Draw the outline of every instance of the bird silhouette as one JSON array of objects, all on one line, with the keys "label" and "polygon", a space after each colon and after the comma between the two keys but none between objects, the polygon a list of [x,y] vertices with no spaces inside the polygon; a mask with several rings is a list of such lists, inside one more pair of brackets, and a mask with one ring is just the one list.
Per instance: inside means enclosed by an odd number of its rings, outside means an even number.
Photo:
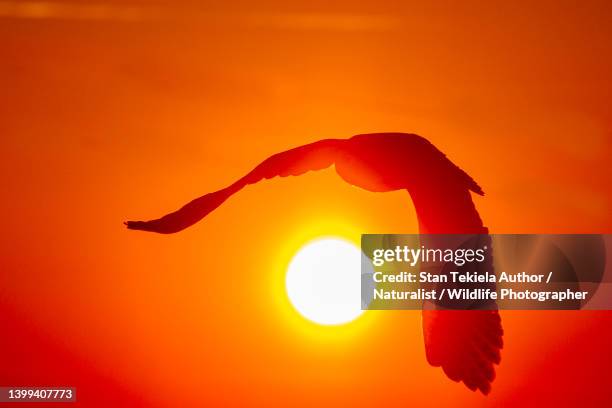
[{"label": "bird silhouette", "polygon": [[[335,170],[341,178],[350,184],[374,192],[385,192],[406,189],[410,195],[416,209],[420,233],[439,234],[488,234],[488,229],[484,226],[469,193],[484,194],[476,182],[426,139],[415,134],[395,133],[358,134],[348,139],[325,139],[276,154],[268,158],[243,177],[226,188],[207,194],[190,202],[178,210],[155,220],[126,222],[127,228],[166,234],[178,232],[196,223],[245,186],[276,177],[296,176],[335,165]],[[427,361],[433,366],[440,366],[451,380],[463,382],[469,389],[488,394],[495,376],[494,364],[500,364],[503,330],[497,307],[489,305],[488,310],[423,310],[423,330]]]}]

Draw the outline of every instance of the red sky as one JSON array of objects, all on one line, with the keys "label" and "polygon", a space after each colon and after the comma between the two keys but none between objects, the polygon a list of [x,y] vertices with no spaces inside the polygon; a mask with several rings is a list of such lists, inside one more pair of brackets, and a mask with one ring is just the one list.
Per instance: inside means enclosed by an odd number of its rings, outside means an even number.
[{"label": "red sky", "polygon": [[434,6],[415,2],[219,2],[58,2],[0,1],[0,170],[3,175],[0,210],[4,232],[0,238],[0,311],[10,334],[0,338],[7,359],[0,369],[0,384],[69,383],[79,386],[79,397],[92,403],[104,392],[130,406],[142,401],[151,406],[220,404],[229,405],[412,405],[527,406],[557,401],[562,407],[608,398],[612,314],[605,312],[503,312],[506,345],[491,396],[484,398],[451,381],[425,362],[418,312],[373,312],[351,325],[333,329],[307,324],[290,308],[282,290],[285,264],[302,243],[321,235],[338,235],[353,239],[366,232],[416,232],[415,214],[407,193],[372,194],[346,185],[331,170],[291,180],[275,180],[250,187],[194,228],[175,236],[157,236],[125,231],[122,220],[158,216],[203,193],[226,186],[270,154],[317,139],[381,131],[413,132],[425,136],[481,184],[487,195],[474,200],[493,233],[612,232],[609,158],[612,151],[612,44],[612,8],[608,2],[441,2]]}]

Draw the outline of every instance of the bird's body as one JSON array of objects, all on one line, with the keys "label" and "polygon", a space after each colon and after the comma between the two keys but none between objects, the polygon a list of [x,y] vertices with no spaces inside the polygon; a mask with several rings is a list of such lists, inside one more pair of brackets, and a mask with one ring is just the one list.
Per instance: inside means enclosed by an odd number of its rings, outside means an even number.
[{"label": "bird's body", "polygon": [[[415,206],[421,233],[433,233],[488,234],[487,229],[480,218],[471,198],[470,191],[483,195],[477,183],[427,140],[417,135],[400,133],[359,134],[348,139],[325,139],[271,156],[242,178],[226,188],[203,196],[194,200],[175,212],[156,220],[127,222],[128,228],[161,233],[174,233],[186,228],[200,220],[245,186],[278,176],[297,176],[310,171],[320,170],[334,165],[339,176],[348,183],[373,192],[385,192],[405,189],[409,192]],[[427,359],[433,366],[441,366],[446,374],[455,381],[462,381],[472,390],[480,389],[486,395],[495,376],[494,365],[499,363],[503,332],[498,310],[461,311],[423,310],[423,325]]]}]

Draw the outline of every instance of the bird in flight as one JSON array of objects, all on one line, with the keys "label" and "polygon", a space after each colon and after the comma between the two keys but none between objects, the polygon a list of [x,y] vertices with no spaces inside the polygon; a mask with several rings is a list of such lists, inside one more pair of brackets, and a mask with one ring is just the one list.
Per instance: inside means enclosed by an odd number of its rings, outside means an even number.
[{"label": "bird in flight", "polygon": [[[269,157],[243,177],[227,187],[195,199],[176,211],[154,220],[146,221],[129,221],[125,223],[129,229],[168,234],[178,232],[198,222],[233,195],[248,185],[276,177],[298,176],[310,171],[322,170],[333,165],[339,176],[349,184],[374,192],[408,190],[416,210],[420,233],[439,234],[488,234],[471,198],[471,191],[482,196],[484,192],[471,177],[448,159],[445,155],[426,139],[415,134],[395,133],[358,134],[348,139],[325,139],[285,151]],[[495,375],[494,365],[500,363],[503,332],[500,316],[495,307],[490,310],[423,310],[423,329],[427,361],[433,366],[439,366],[452,381],[461,381],[471,390],[489,394]]]}]

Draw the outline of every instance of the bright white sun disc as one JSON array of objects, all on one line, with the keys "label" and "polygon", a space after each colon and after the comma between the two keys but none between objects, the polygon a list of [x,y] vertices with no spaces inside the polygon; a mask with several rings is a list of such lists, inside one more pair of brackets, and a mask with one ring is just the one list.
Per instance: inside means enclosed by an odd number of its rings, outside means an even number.
[{"label": "bright white sun disc", "polygon": [[286,278],[286,290],[291,303],[298,312],[306,318],[316,323],[324,325],[334,325],[347,323],[355,319],[363,313],[361,306],[361,250],[348,241],[336,238],[324,238],[308,243],[299,250],[292,259],[288,267]]}]

